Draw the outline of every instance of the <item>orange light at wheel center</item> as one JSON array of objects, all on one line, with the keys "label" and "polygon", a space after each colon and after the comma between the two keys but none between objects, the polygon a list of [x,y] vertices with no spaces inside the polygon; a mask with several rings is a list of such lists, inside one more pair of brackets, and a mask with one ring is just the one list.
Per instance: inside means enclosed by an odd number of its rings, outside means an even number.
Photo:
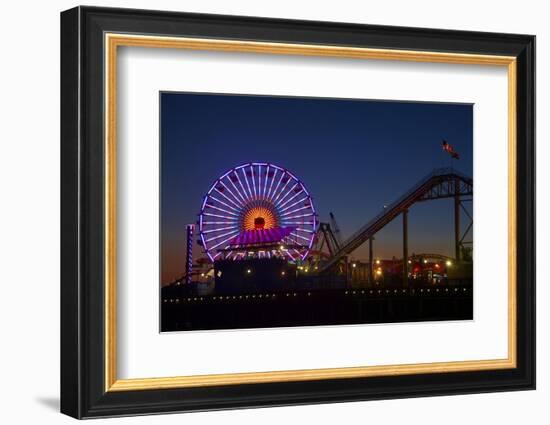
[{"label": "orange light at wheel center", "polygon": [[251,230],[268,229],[276,227],[276,220],[275,216],[272,211],[267,208],[263,207],[255,207],[247,211],[244,216],[243,223],[244,230]]}]

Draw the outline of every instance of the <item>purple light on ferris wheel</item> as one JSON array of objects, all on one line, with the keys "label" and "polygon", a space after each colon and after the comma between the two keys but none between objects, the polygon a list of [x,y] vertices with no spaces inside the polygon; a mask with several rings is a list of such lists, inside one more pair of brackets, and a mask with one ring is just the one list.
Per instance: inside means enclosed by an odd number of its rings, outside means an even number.
[{"label": "purple light on ferris wheel", "polygon": [[296,190],[296,186],[299,184],[295,184],[291,190],[295,192],[295,194],[289,197],[286,195],[284,199],[286,199],[285,201],[281,200],[282,203],[281,203],[280,207],[282,208],[294,199],[301,193],[301,189],[299,187],[297,192]]},{"label": "purple light on ferris wheel", "polygon": [[233,175],[235,175],[238,182],[242,190],[242,193],[241,191],[237,189],[237,193],[239,194],[242,199],[244,203],[246,203],[248,199],[248,196],[241,180],[237,171],[235,170]]},{"label": "purple light on ferris wheel", "polygon": [[[271,191],[273,187],[274,182],[275,182],[278,170],[279,169],[274,167],[275,169],[275,170],[272,176],[270,185],[267,193],[267,197],[269,198]],[[267,179],[266,180],[267,182]]]},{"label": "purple light on ferris wheel", "polygon": [[[317,228],[316,214],[311,196],[303,184],[295,175],[284,168],[267,162],[249,162],[228,170],[215,180],[204,197],[199,215],[199,233],[203,248],[212,262],[219,258],[239,259],[245,257],[248,250],[243,248],[247,246],[246,241],[260,243],[272,243],[275,248],[260,248],[262,258],[272,258],[271,249],[278,249],[279,244],[289,248],[279,249],[278,256],[285,255],[290,262],[306,258],[312,246]],[[245,241],[240,248],[240,253],[233,245],[234,240]],[[262,233],[276,236],[264,240],[255,238]],[[255,223],[260,223],[261,228],[257,228]],[[266,222],[269,227],[263,228]]]},{"label": "purple light on ferris wheel", "polygon": [[281,175],[275,188],[273,192],[272,196],[276,196],[275,195],[283,179],[284,175],[284,171],[281,171]]},{"label": "purple light on ferris wheel", "polygon": [[246,173],[243,166],[241,169],[242,176],[244,181],[245,179],[247,190],[248,188],[249,199],[252,200],[253,200],[253,196],[249,181],[247,178]]},{"label": "purple light on ferris wheel", "polygon": [[254,176],[254,169],[252,163],[250,166],[251,178],[253,187],[254,197],[255,198],[257,198],[256,187]]},{"label": "purple light on ferris wheel", "polygon": [[304,202],[305,205],[307,203],[303,201],[307,201],[308,198],[306,197],[299,200],[292,203],[293,204],[288,205],[281,209],[281,212],[285,212],[287,210],[303,202]]},{"label": "purple light on ferris wheel", "polygon": [[264,191],[264,197],[267,193],[267,185],[269,174],[269,169],[270,167],[268,163],[266,170],[266,176],[264,180],[264,188],[263,193]]},{"label": "purple light on ferris wheel", "polygon": [[216,188],[215,190],[222,196],[238,208],[240,207],[240,201],[227,186],[226,187],[224,183],[222,183],[222,185],[231,195],[233,199],[229,198],[228,196],[218,189]]}]

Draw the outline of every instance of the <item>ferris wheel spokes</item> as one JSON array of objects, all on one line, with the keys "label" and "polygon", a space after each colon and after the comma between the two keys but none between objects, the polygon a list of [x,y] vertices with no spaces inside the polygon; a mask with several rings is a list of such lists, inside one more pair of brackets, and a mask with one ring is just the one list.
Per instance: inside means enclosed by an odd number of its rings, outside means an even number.
[{"label": "ferris wheel spokes", "polygon": [[[317,225],[316,215],[310,194],[300,180],[287,170],[274,164],[263,162],[245,163],[229,170],[216,180],[205,195],[199,216],[199,235],[204,249],[213,262],[218,258],[243,259],[256,251],[259,258],[277,258],[286,257],[290,262],[305,258],[311,248]],[[259,241],[260,248],[257,244],[245,249],[246,241]]]}]

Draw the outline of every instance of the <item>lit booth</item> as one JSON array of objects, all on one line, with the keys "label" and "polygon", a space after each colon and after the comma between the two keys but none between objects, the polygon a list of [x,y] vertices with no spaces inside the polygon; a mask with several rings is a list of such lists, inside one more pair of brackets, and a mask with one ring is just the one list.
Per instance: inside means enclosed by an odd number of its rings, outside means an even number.
[{"label": "lit booth", "polygon": [[259,228],[242,232],[230,242],[228,247],[219,251],[221,259],[214,261],[215,292],[221,294],[276,292],[293,288],[296,281],[296,263],[289,260],[289,252],[304,248],[295,244],[289,244],[288,236],[295,230],[290,227],[277,227],[269,229],[264,229],[259,226]]}]

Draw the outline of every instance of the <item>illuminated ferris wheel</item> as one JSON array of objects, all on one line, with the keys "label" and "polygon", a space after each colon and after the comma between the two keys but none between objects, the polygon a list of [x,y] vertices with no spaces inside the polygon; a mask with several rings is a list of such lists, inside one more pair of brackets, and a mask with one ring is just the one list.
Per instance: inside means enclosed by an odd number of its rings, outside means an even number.
[{"label": "illuminated ferris wheel", "polygon": [[282,167],[269,163],[254,162],[241,165],[226,172],[213,183],[204,197],[199,215],[199,233],[202,246],[211,260],[224,259],[238,260],[252,256],[262,258],[284,258],[290,261],[305,260],[313,244],[318,224],[317,216],[311,196],[302,182],[289,171]]}]

